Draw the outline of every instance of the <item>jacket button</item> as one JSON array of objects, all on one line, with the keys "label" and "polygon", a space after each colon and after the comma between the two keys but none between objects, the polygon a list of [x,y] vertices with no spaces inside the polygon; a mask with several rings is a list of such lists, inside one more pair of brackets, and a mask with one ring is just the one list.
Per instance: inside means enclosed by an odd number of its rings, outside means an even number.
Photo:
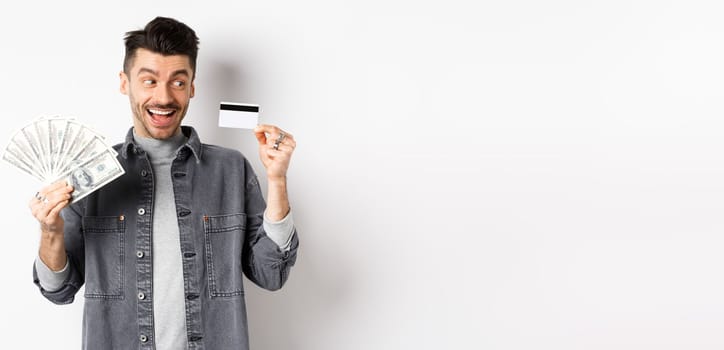
[{"label": "jacket button", "polygon": [[138,215],[144,215],[145,213],[145,209],[143,208],[139,208],[138,211]]},{"label": "jacket button", "polygon": [[144,300],[145,298],[145,294],[141,292],[139,292],[138,295],[138,299],[140,300]]},{"label": "jacket button", "polygon": [[145,341],[146,343],[148,339],[147,336],[142,334],[142,335],[139,336],[139,339],[140,341],[145,343]]},{"label": "jacket button", "polygon": [[144,256],[144,255],[143,251],[137,251],[136,256],[139,258],[143,258]]},{"label": "jacket button", "polygon": [[145,169],[140,171],[142,172],[140,173],[142,177],[143,176],[144,177],[148,175],[148,173]]}]

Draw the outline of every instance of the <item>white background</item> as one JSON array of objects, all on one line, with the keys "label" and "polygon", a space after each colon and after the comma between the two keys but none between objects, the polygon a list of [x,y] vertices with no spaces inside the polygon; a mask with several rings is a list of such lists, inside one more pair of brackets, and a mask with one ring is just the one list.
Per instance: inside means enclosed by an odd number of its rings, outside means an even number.
[{"label": "white background", "polygon": [[[717,1],[377,1],[141,1],[72,3],[68,1],[16,2],[0,10],[1,140],[9,140],[13,130],[40,115],[72,115],[101,131],[113,143],[120,142],[132,122],[127,97],[118,92],[124,32],[140,28],[157,15],[176,17],[194,28],[201,39],[196,95],[186,121],[197,128],[203,141],[240,149],[263,176],[251,132],[216,127],[219,100],[261,104],[261,120],[287,128],[299,141],[289,174],[291,200],[301,239],[300,255],[285,289],[271,294],[247,283],[252,349],[362,349],[723,349],[724,313],[723,253],[724,168],[722,104],[724,93],[724,6]],[[37,225],[25,205],[41,185],[3,162],[0,168],[4,185],[2,207],[3,237],[0,333],[3,340],[30,349],[79,349],[83,291],[71,306],[56,306],[42,298],[30,279],[38,242]]]}]

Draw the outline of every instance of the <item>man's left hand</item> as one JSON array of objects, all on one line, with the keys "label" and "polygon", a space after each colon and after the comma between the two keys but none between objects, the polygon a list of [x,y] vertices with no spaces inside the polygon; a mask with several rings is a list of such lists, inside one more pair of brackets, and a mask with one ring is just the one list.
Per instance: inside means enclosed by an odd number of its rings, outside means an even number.
[{"label": "man's left hand", "polygon": [[259,152],[261,160],[266,169],[268,180],[285,180],[291,157],[296,146],[296,143],[292,135],[276,126],[262,124],[255,127],[254,132],[259,144]]}]

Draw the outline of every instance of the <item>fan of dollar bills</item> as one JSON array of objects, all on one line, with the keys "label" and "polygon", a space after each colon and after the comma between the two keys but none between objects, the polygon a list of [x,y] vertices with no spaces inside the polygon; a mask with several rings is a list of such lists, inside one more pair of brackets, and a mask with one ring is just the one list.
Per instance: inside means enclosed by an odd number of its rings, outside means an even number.
[{"label": "fan of dollar bills", "polygon": [[72,194],[72,203],[77,201],[124,174],[124,170],[116,158],[117,152],[106,143],[104,137],[97,132],[70,117],[40,117],[16,131],[5,149],[2,159],[22,171],[46,184],[52,183],[64,179],[75,188]]}]

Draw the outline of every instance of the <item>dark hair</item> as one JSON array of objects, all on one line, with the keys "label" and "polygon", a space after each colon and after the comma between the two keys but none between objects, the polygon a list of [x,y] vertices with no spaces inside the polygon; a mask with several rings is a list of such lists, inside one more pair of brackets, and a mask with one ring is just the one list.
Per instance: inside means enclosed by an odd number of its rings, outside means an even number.
[{"label": "dark hair", "polygon": [[194,31],[185,24],[174,19],[165,17],[157,17],[146,25],[144,29],[127,32],[125,36],[125,54],[123,66],[124,73],[128,74],[137,50],[140,48],[149,50],[166,56],[171,55],[184,55],[188,56],[195,77],[196,62],[199,40]]}]

